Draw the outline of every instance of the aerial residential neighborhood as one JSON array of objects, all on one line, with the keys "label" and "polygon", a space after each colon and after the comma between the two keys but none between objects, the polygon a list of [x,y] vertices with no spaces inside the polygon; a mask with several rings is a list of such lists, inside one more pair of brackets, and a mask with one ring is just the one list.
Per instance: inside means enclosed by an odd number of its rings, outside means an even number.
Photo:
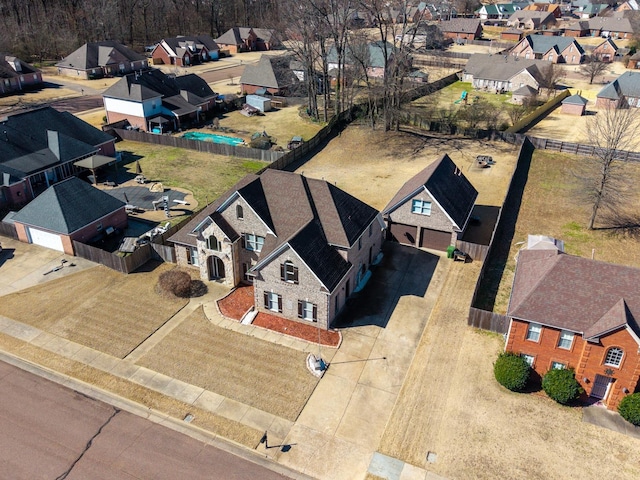
[{"label": "aerial residential neighborhood", "polygon": [[3,34],[0,38],[0,379],[0,461],[5,478],[139,478],[392,480],[640,478],[640,255],[637,180],[640,176],[640,6],[633,0],[601,4],[583,0],[557,2],[389,1],[124,2],[108,6],[93,2],[0,2]]}]

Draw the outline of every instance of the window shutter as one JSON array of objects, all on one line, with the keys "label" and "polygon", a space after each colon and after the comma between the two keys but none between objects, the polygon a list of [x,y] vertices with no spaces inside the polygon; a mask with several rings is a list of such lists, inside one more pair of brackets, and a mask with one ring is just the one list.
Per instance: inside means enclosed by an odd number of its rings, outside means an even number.
[{"label": "window shutter", "polygon": [[284,281],[285,281],[285,264],[281,264],[280,266],[280,270],[281,280]]},{"label": "window shutter", "polygon": [[242,248],[245,248],[246,250],[246,247],[245,234],[242,234],[241,239],[241,244]]},{"label": "window shutter", "polygon": [[280,295],[277,296],[278,308],[278,312],[281,313],[282,313],[282,296]]},{"label": "window shutter", "polygon": [[266,292],[264,292],[264,307],[267,309],[269,309],[269,294]]},{"label": "window shutter", "polygon": [[314,321],[317,321],[317,305],[314,304],[313,307],[313,312],[312,317]]},{"label": "window shutter", "polygon": [[303,318],[303,302],[300,300],[298,300],[298,318]]},{"label": "window shutter", "polygon": [[293,267],[293,279],[294,283],[298,284],[298,267]]}]

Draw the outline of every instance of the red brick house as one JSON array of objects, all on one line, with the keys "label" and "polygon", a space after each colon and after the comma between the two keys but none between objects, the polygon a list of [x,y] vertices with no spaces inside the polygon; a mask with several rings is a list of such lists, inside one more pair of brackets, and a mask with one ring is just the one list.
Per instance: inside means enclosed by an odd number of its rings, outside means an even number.
[{"label": "red brick house", "polygon": [[13,216],[19,240],[35,244],[74,255],[73,241],[88,243],[97,236],[102,234],[108,229],[125,229],[128,221],[124,202],[102,191],[75,177],[71,177],[52,186]]},{"label": "red brick house", "polygon": [[483,30],[480,19],[455,18],[447,21],[442,21],[437,24],[443,35],[447,39],[451,39],[455,41],[472,40],[481,38]]},{"label": "red brick house", "polygon": [[564,37],[537,35],[527,35],[515,46],[511,50],[509,54],[518,58],[544,60],[553,63],[564,63],[577,65],[581,63],[584,58],[585,53],[582,47],[575,39]]},{"label": "red brick house", "polygon": [[153,64],[160,64],[182,66],[188,66],[202,63],[211,60],[217,60],[219,56],[219,48],[215,41],[208,35],[201,35],[197,36],[180,36],[161,40],[152,51]]},{"label": "red brick house", "polygon": [[640,73],[636,72],[627,71],[611,82],[602,88],[596,97],[596,106],[607,108],[622,108],[631,107],[640,108]]},{"label": "red brick house", "polygon": [[613,61],[618,50],[618,47],[611,38],[606,38],[602,43],[595,47],[592,52],[592,56],[603,62],[609,63]]},{"label": "red brick house", "polygon": [[253,94],[257,93],[262,95],[266,94],[286,96],[296,90],[301,83],[294,71],[289,68],[291,58],[287,56],[274,56],[262,55],[260,59],[257,63],[247,65],[241,77],[240,82],[243,94]]},{"label": "red brick house", "polygon": [[640,269],[597,261],[566,254],[551,245],[547,248],[522,250],[518,255],[508,313],[510,323],[505,350],[523,355],[539,376],[554,368],[574,368],[577,380],[585,391],[584,397],[600,401],[610,409],[614,410],[625,395],[638,391],[640,374],[640,328],[636,320],[640,315]]},{"label": "red brick house", "polygon": [[244,27],[233,27],[215,40],[220,49],[227,51],[231,54],[236,54],[240,52],[253,51],[257,50],[258,36],[252,28]]},{"label": "red brick house", "polygon": [[38,86],[42,83],[42,74],[39,70],[14,56],[0,54],[0,95],[15,93]]}]

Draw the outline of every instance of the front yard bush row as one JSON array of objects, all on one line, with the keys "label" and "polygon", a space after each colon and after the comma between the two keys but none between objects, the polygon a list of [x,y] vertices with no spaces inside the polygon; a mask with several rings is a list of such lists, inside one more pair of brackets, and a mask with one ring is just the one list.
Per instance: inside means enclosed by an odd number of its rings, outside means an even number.
[{"label": "front yard bush row", "polygon": [[546,394],[560,404],[566,405],[577,399],[584,391],[578,382],[575,377],[575,373],[573,369],[552,369],[545,374],[542,380],[542,387]]},{"label": "front yard bush row", "polygon": [[633,424],[633,425],[640,426],[640,393],[633,393],[635,394],[628,395],[623,398],[618,406],[618,411],[621,416],[627,421]]},{"label": "front yard bush row", "polygon": [[512,391],[519,392],[525,388],[531,372],[531,368],[524,358],[519,355],[509,352],[502,352],[494,364],[494,374],[497,381],[506,388]]}]

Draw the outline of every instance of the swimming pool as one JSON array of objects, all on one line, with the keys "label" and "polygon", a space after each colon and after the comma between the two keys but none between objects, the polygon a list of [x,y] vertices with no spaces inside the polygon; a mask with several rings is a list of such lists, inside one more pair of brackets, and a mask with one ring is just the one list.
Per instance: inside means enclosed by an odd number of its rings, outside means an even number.
[{"label": "swimming pool", "polygon": [[244,140],[240,138],[221,135],[207,133],[197,132],[188,132],[182,135],[183,138],[203,141],[207,141],[231,145],[238,145],[244,143]]}]

